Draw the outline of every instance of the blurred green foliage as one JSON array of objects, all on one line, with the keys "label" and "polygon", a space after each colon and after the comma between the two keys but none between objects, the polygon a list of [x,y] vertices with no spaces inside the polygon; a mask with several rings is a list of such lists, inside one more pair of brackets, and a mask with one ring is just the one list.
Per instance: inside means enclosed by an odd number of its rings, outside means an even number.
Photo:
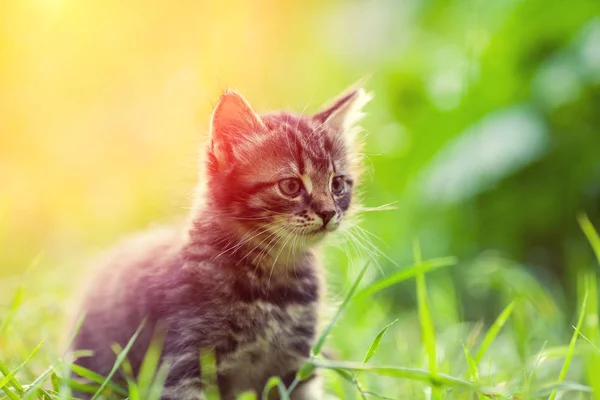
[{"label": "blurred green foliage", "polygon": [[[479,365],[479,376],[489,375],[491,384],[510,384],[513,371],[534,366],[539,351],[545,347],[544,369],[526,379],[558,378],[567,342],[572,335],[584,287],[590,288],[582,333],[597,336],[597,305],[594,255],[576,220],[583,211],[597,228],[600,222],[600,3],[596,0],[465,0],[441,1],[411,0],[275,2],[188,2],[172,5],[151,1],[143,5],[115,1],[25,0],[0,3],[0,173],[0,317],[4,326],[0,341],[0,359],[16,367],[45,336],[51,344],[38,351],[38,364],[20,372],[33,381],[59,354],[60,321],[70,306],[71,294],[89,256],[112,243],[118,236],[185,214],[195,178],[195,150],[204,137],[212,104],[224,88],[233,87],[244,93],[257,110],[284,108],[311,113],[353,81],[370,74],[367,86],[375,95],[365,120],[367,172],[363,188],[364,205],[374,207],[392,203],[397,209],[364,214],[362,226],[378,238],[363,232],[385,256],[367,272],[363,286],[414,264],[411,240],[419,238],[425,260],[456,255],[459,264],[427,273],[427,296],[436,334],[439,371],[452,374],[473,373],[467,352],[474,356],[485,331],[511,303],[511,315]],[[426,367],[430,359],[422,346],[415,283],[408,280],[351,303],[332,333],[332,350],[343,359],[361,360],[380,329],[393,321],[372,363]],[[346,257],[344,248],[330,247],[326,257],[332,298],[338,300],[365,257]],[[410,382],[360,377],[374,391],[419,399],[427,390]],[[595,385],[597,354],[575,359],[566,378]],[[18,313],[11,313],[10,301],[21,283],[24,295],[18,299]],[[350,397],[355,391],[332,379],[330,384]]]}]

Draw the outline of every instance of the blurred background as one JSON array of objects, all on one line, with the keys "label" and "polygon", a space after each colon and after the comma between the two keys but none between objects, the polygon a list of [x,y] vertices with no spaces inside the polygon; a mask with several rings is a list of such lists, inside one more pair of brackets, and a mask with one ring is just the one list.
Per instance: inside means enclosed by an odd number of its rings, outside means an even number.
[{"label": "blurred background", "polygon": [[[516,365],[544,343],[561,343],[570,336],[576,305],[578,272],[596,268],[593,253],[577,223],[577,214],[585,212],[598,228],[600,221],[600,4],[595,0],[440,0],[184,2],[135,1],[11,0],[0,2],[0,309],[8,305],[19,283],[25,291],[22,309],[11,332],[15,353],[45,335],[55,339],[69,296],[89,258],[125,234],[185,215],[195,182],[197,151],[206,136],[210,111],[224,88],[235,88],[244,94],[258,112],[273,109],[313,112],[353,82],[370,74],[367,86],[375,95],[364,121],[368,172],[363,186],[365,205],[374,207],[394,202],[395,210],[366,213],[361,226],[380,238],[370,238],[385,255],[365,279],[367,284],[412,264],[411,240],[419,238],[424,258],[456,256],[459,264],[427,275],[433,317],[438,329],[442,360],[463,352],[458,338],[492,321],[515,295],[529,299],[516,309],[498,361]],[[414,281],[407,281],[354,304],[340,324],[333,338],[333,345],[343,357],[360,360],[378,329],[396,318],[401,318],[382,343],[390,350],[376,355],[378,363],[419,364],[421,357],[415,310]],[[339,298],[357,271],[357,263],[336,247],[330,249],[327,265],[334,299]]]}]

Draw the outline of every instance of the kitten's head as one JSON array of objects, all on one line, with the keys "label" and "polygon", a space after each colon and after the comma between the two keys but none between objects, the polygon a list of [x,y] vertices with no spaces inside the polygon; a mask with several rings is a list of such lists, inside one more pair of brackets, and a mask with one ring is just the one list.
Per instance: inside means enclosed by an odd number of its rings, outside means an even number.
[{"label": "kitten's head", "polygon": [[361,166],[356,124],[362,116],[362,108],[371,99],[362,88],[344,94],[322,111],[310,116],[294,115],[282,111],[258,116],[241,95],[233,91],[228,91],[222,95],[213,113],[211,124],[211,134],[207,157],[207,195],[217,216],[227,221],[246,237],[256,235],[268,242],[285,246],[285,242],[309,245],[317,242],[329,232],[336,230],[351,211],[353,192],[358,181]]}]

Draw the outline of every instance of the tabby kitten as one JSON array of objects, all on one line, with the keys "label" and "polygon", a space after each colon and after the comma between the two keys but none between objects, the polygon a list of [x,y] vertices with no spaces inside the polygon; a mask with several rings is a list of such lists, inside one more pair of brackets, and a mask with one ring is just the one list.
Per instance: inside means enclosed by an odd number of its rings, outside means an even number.
[{"label": "tabby kitten", "polygon": [[[107,376],[116,358],[110,344],[125,345],[144,320],[144,327],[127,357],[137,373],[154,331],[161,328],[165,336],[162,360],[171,366],[162,399],[204,399],[199,359],[201,351],[213,351],[217,362],[217,383],[223,399],[234,399],[237,393],[251,389],[260,394],[269,377],[280,376],[288,386],[308,356],[317,335],[320,305],[325,290],[321,281],[321,272],[312,249],[327,235],[338,228],[350,211],[352,195],[360,170],[355,126],[369,97],[362,88],[347,93],[321,112],[308,117],[279,111],[258,116],[241,95],[230,90],[222,95],[212,115],[211,134],[201,169],[201,186],[188,222],[181,227],[159,229],[131,239],[111,254],[101,266],[81,305],[85,318],[74,342],[73,350],[93,350],[93,356],[77,360],[77,364]],[[320,399],[323,395],[319,380],[315,376],[299,385],[292,393],[292,399]]]}]

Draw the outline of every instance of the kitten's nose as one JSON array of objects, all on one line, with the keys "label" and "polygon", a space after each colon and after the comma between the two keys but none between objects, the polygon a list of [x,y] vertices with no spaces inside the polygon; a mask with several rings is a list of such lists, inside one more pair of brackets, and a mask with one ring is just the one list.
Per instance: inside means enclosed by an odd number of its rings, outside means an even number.
[{"label": "kitten's nose", "polygon": [[320,211],[322,212],[317,212],[317,215],[319,215],[323,221],[323,226],[326,226],[331,219],[336,213],[335,211]]}]

